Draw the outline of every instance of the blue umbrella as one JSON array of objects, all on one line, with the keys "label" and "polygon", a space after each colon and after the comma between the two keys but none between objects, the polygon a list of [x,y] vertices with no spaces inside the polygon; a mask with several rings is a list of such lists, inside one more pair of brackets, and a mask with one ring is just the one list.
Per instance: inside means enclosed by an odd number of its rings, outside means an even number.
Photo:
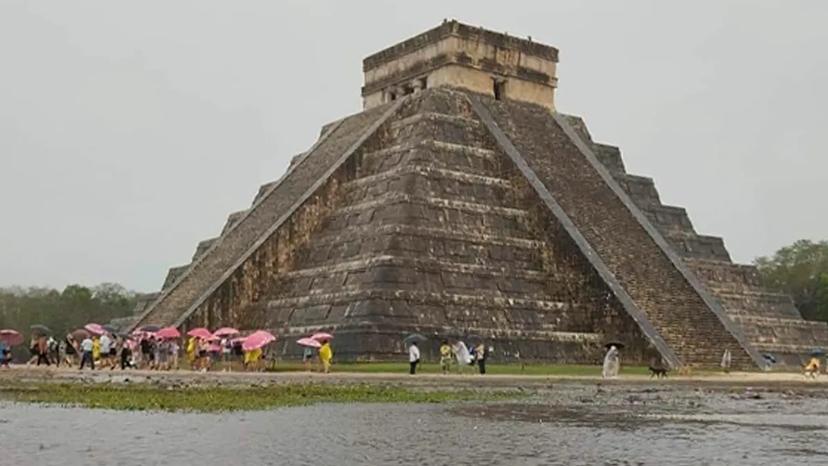
[{"label": "blue umbrella", "polygon": [[823,356],[826,354],[825,350],[824,350],[820,348],[814,348],[810,353],[811,356],[817,356],[815,357]]}]

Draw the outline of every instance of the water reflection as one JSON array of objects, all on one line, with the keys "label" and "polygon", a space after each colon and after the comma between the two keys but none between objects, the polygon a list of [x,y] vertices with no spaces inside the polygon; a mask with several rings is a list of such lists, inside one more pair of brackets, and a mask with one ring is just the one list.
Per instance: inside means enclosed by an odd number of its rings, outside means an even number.
[{"label": "water reflection", "polygon": [[627,411],[591,404],[576,408],[535,402],[488,405],[413,405],[381,404],[324,405],[257,412],[217,414],[176,414],[110,411],[0,403],[0,451],[3,464],[111,465],[186,464],[205,462],[212,464],[414,464],[478,465],[499,464],[522,465],[555,464],[815,464],[828,461],[824,430],[827,418],[823,415],[763,413],[729,414],[679,413],[648,413],[633,409]]}]

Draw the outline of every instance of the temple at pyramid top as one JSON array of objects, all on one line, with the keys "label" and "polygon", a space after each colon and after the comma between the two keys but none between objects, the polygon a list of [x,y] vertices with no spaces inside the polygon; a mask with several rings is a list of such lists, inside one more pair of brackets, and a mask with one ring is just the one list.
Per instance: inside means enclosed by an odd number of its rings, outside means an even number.
[{"label": "temple at pyramid top", "polygon": [[493,97],[537,103],[553,110],[556,84],[556,66],[559,51],[554,47],[453,21],[447,21],[439,26],[369,56],[363,60],[364,84],[362,91],[364,109],[368,109],[424,89],[445,86],[464,89]]},{"label": "temple at pyramid top", "polygon": [[424,359],[436,360],[441,339],[455,338],[494,345],[493,360],[598,363],[608,342],[624,343],[624,362],[652,365],[718,367],[725,351],[731,352],[734,367],[765,367],[770,359],[796,368],[813,348],[828,347],[828,324],[804,320],[789,296],[764,287],[754,266],[733,263],[722,238],[697,232],[685,208],[663,204],[652,179],[627,172],[619,147],[595,141],[583,118],[560,113],[555,107],[557,49],[452,21],[365,58],[364,110],[324,125],[315,144],[293,158],[286,172],[257,189],[249,206],[229,215],[215,237],[199,241],[189,263],[170,268],[159,293],[146,300],[131,327],[174,326],[183,329],[232,326],[246,332],[266,328],[279,336],[275,350],[283,358],[299,358],[302,352],[295,339],[320,330],[334,333],[337,360],[405,360],[404,337],[414,331],[429,339],[420,346]]}]

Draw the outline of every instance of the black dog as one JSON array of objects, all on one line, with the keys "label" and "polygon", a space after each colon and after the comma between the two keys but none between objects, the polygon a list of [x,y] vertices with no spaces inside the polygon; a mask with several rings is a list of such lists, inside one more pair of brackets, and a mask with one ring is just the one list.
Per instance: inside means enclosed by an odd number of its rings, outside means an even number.
[{"label": "black dog", "polygon": [[649,370],[651,374],[650,378],[656,377],[657,378],[667,378],[668,373],[668,369],[661,367],[657,367],[649,366]]}]

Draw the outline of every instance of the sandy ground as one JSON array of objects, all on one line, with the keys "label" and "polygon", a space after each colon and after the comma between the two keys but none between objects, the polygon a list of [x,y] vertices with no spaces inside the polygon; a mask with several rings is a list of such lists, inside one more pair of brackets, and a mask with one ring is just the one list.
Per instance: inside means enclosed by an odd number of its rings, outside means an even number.
[{"label": "sandy ground", "polygon": [[459,375],[421,374],[414,376],[401,373],[372,373],[350,372],[324,374],[303,372],[211,372],[203,373],[186,370],[173,371],[115,370],[81,371],[77,369],[38,367],[14,366],[8,369],[0,369],[0,382],[65,382],[88,383],[145,383],[184,386],[219,385],[250,385],[296,383],[369,383],[403,385],[413,387],[499,389],[541,388],[560,383],[603,384],[674,387],[685,389],[693,387],[706,388],[745,388],[825,390],[828,386],[828,376],[823,375],[815,380],[795,373],[775,373],[741,372],[722,374],[691,376],[671,376],[666,379],[656,379],[639,375],[626,375],[614,380],[606,380],[592,376],[488,375],[482,376],[477,374]]}]

